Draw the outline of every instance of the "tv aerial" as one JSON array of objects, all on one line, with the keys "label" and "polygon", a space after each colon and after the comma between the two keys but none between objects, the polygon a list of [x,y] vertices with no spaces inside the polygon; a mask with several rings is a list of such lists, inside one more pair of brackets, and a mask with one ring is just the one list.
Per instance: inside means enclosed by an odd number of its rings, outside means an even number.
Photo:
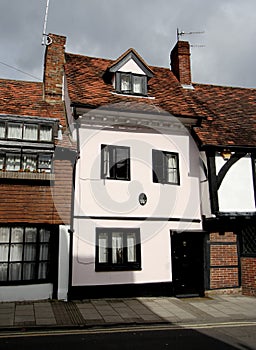
[{"label": "tv aerial", "polygon": [[45,14],[43,29],[42,38],[42,45],[48,46],[49,45],[52,43],[52,39],[51,38],[46,32],[47,21],[48,17],[49,1],[50,0],[47,0]]},{"label": "tv aerial", "polygon": [[[177,30],[177,41],[180,41],[182,36],[187,35],[202,34],[206,33],[203,31],[189,31],[191,32],[180,31],[178,27]],[[206,45],[191,45],[191,47],[203,47]]]}]

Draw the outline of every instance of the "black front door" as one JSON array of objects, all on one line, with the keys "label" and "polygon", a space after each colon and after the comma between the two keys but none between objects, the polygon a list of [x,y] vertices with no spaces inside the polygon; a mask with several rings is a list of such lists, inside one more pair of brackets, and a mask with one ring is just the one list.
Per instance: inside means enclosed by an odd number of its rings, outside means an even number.
[{"label": "black front door", "polygon": [[172,268],[174,295],[182,297],[197,296],[203,296],[204,292],[204,236],[202,233],[194,232],[172,232],[171,235]]}]

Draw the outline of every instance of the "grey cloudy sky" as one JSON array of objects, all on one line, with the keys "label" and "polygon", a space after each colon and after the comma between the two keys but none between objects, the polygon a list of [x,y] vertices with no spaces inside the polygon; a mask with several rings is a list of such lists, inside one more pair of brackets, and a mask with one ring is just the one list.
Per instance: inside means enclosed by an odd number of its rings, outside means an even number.
[{"label": "grey cloudy sky", "polygon": [[[50,0],[47,27],[47,32],[57,33],[67,37],[66,51],[87,55],[115,59],[130,47],[134,47],[149,65],[169,67],[169,52],[176,42],[176,33],[177,27],[184,32],[204,31],[204,34],[182,36],[183,40],[187,40],[195,47],[191,47],[192,59],[192,78],[194,82],[250,87],[256,87],[256,66],[255,62],[256,52],[255,38],[256,34],[256,0],[121,0]],[[0,78],[28,80],[36,80],[8,67],[4,64],[10,65],[42,79],[44,48],[41,44],[46,4],[48,0],[0,0]],[[205,47],[196,47],[197,45],[205,45]]]}]

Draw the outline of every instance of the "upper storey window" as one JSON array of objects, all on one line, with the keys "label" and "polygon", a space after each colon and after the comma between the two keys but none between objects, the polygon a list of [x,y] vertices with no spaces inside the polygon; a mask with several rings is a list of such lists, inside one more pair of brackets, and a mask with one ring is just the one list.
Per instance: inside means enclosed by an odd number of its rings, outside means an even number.
[{"label": "upper storey window", "polygon": [[145,62],[134,49],[129,49],[120,57],[108,68],[108,72],[112,78],[112,80],[114,76],[115,86],[116,92],[124,94],[147,96],[147,84],[149,79],[153,76],[153,72]]},{"label": "upper storey window", "polygon": [[53,131],[51,125],[39,125],[26,123],[10,122],[0,122],[0,139],[19,140],[33,141],[48,142],[53,142]]},{"label": "upper storey window", "polygon": [[147,77],[144,75],[140,75],[131,73],[121,72],[117,72],[116,75],[116,87],[117,91],[122,93],[131,94],[146,95],[147,93]]}]

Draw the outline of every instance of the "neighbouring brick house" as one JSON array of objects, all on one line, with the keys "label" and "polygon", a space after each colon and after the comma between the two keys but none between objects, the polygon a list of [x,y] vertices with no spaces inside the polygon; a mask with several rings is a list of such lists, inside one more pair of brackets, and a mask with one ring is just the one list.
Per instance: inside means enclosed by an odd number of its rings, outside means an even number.
[{"label": "neighbouring brick house", "polygon": [[[11,95],[11,100],[16,101],[14,110],[9,111],[7,102],[2,110],[3,115],[34,116],[60,120],[64,131],[62,140],[56,140],[61,167],[71,146],[66,133],[70,132],[77,141],[77,157],[75,161],[73,177],[76,186],[73,200],[71,200],[71,185],[64,201],[60,191],[59,200],[68,211],[71,204],[70,250],[66,230],[59,252],[59,289],[58,298],[65,298],[140,295],[201,295],[210,290],[230,291],[241,290],[250,296],[256,293],[255,156],[256,145],[255,130],[256,106],[256,90],[193,83],[191,79],[189,42],[178,41],[171,53],[171,69],[149,66],[134,49],[129,49],[116,60],[105,59],[73,54],[65,52],[66,37],[50,34],[51,39],[46,49],[44,83],[28,83],[29,90],[26,95],[25,82],[21,83],[20,89]],[[24,220],[20,217],[18,222],[33,222],[35,209],[46,215],[38,200],[31,210],[24,211]],[[36,223],[62,225],[68,223],[61,217],[55,217],[55,210],[50,219],[43,217]],[[71,164],[70,172],[60,171],[67,177],[64,181],[60,178],[61,185],[72,178]],[[5,180],[1,186],[13,189],[16,185]],[[0,93],[5,100],[11,90],[7,88]],[[11,209],[3,220],[13,222]],[[48,193],[49,187],[38,187],[39,193]],[[31,190],[31,186],[23,183],[18,189]],[[5,81],[13,86],[20,83]],[[57,183],[55,173],[55,191]]]},{"label": "neighbouring brick house", "polygon": [[[67,257],[68,233],[70,217],[72,186],[72,165],[74,158],[73,145],[68,135],[62,93],[61,84],[49,87],[45,76],[45,83],[0,79],[0,86],[0,300],[24,300],[54,298],[64,298],[62,287],[68,278],[67,271],[68,261]],[[45,75],[49,74],[50,68],[46,67]]]}]

